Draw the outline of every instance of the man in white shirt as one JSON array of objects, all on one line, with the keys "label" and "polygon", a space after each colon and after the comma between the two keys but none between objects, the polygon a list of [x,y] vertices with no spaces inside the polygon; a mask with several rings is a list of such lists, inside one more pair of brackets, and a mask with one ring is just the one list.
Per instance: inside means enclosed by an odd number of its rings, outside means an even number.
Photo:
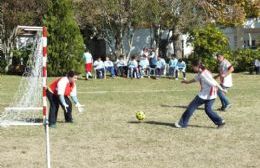
[{"label": "man in white shirt", "polygon": [[105,67],[104,63],[101,59],[101,57],[97,57],[99,58],[94,62],[94,68],[96,72],[98,80],[99,79],[103,79],[105,76],[104,77],[105,73]]},{"label": "man in white shirt", "polygon": [[111,61],[109,57],[106,57],[106,61],[104,63],[106,71],[110,72],[112,78],[116,77],[115,76],[115,71],[113,62]]},{"label": "man in white shirt", "polygon": [[188,126],[188,123],[190,118],[198,107],[204,104],[205,104],[205,111],[207,115],[214,123],[214,124],[218,126],[218,128],[222,127],[225,123],[225,121],[216,113],[212,110],[212,107],[217,96],[217,90],[219,89],[224,92],[226,92],[214,79],[211,74],[203,65],[200,61],[193,61],[192,64],[193,71],[198,73],[197,74],[192,80],[188,81],[185,80],[181,82],[187,84],[188,84],[196,82],[199,82],[201,86],[201,90],[198,94],[189,105],[186,110],[182,115],[181,119],[177,122],[175,123],[175,127],[180,128],[184,128]]},{"label": "man in white shirt", "polygon": [[[217,59],[219,63],[219,74],[214,77],[216,80],[219,76],[220,78],[220,85],[225,89],[227,89],[233,86],[232,77],[232,73],[234,70],[233,66],[232,65],[229,61],[224,58],[223,54],[217,54]],[[218,90],[218,95],[220,99],[222,106],[219,110],[225,111],[232,106],[225,94],[220,90]]]},{"label": "man in white shirt", "polygon": [[93,58],[92,57],[91,53],[86,49],[83,55],[83,57],[85,64],[86,79],[87,80],[90,78],[88,77],[92,77],[91,71],[92,71]]}]

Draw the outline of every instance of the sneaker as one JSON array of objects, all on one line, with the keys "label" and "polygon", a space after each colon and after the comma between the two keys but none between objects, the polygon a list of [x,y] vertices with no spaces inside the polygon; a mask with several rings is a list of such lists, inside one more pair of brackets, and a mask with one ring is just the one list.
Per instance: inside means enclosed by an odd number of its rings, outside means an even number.
[{"label": "sneaker", "polygon": [[222,128],[223,126],[224,128],[225,122],[223,119],[222,123],[217,126],[218,129]]},{"label": "sneaker", "polygon": [[231,108],[232,106],[233,105],[229,104],[224,108],[223,107],[223,111],[225,111]]},{"label": "sneaker", "polygon": [[175,78],[175,80],[178,80],[178,78]]},{"label": "sneaker", "polygon": [[188,79],[185,78],[182,80],[186,81]]},{"label": "sneaker", "polygon": [[176,128],[182,128],[182,126],[177,122],[175,122],[174,125]]}]

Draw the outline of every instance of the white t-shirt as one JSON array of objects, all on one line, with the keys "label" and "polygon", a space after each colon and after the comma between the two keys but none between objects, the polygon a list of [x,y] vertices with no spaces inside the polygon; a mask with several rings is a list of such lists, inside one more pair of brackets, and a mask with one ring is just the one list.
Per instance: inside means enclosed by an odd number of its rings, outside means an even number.
[{"label": "white t-shirt", "polygon": [[126,61],[123,59],[119,59],[118,61],[117,59],[116,66],[118,67],[122,67],[127,65]]},{"label": "white t-shirt", "polygon": [[86,51],[83,55],[83,57],[86,65],[87,64],[92,63],[92,57],[91,53],[87,52]]},{"label": "white t-shirt", "polygon": [[[227,60],[225,59],[220,63],[219,68],[220,75],[224,75],[224,74],[228,73],[228,71],[232,66],[230,62]],[[222,85],[225,87],[232,87],[233,85],[232,78],[232,74],[230,73],[229,75],[224,78],[220,76],[220,80]]]},{"label": "white t-shirt", "polygon": [[94,68],[97,69],[104,69],[105,67],[104,63],[105,62],[101,61],[96,60],[94,63]]},{"label": "white t-shirt", "polygon": [[[56,87],[57,91],[57,94],[60,95],[64,95],[67,84],[69,84],[69,81],[67,77],[62,77],[57,84],[57,89]],[[74,86],[70,94],[70,96],[75,96],[77,95],[76,90],[76,83],[74,83]]]},{"label": "white t-shirt", "polygon": [[130,62],[129,60],[128,67],[133,68],[137,68],[138,66],[138,64],[136,60],[131,60]]},{"label": "white t-shirt", "polygon": [[149,67],[149,60],[146,58],[142,58],[139,63],[140,66],[144,69]]},{"label": "white t-shirt", "polygon": [[257,58],[255,61],[255,67],[260,67],[260,62]]},{"label": "white t-shirt", "polygon": [[197,74],[194,78],[195,80],[200,82],[201,88],[200,92],[198,94],[199,97],[204,100],[211,100],[216,98],[217,96],[218,85],[217,81],[213,78],[211,73],[207,70],[205,70]]},{"label": "white t-shirt", "polygon": [[109,60],[110,61],[105,61],[104,63],[105,67],[113,67],[114,66],[113,62]]}]

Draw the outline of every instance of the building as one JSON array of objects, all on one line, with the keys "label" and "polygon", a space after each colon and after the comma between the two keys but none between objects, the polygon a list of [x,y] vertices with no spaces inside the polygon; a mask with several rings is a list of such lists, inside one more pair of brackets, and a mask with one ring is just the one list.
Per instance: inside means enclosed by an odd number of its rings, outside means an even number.
[{"label": "building", "polygon": [[229,41],[230,48],[233,50],[239,49],[246,48],[256,49],[260,47],[260,19],[248,19],[243,26],[240,27],[228,28],[223,29],[223,32],[227,37]]}]

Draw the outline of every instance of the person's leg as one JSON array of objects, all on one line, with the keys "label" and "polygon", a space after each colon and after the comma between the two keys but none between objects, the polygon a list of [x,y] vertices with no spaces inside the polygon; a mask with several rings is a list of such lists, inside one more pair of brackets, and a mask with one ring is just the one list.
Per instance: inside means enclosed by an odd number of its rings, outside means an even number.
[{"label": "person's leg", "polygon": [[88,71],[88,66],[89,65],[85,64],[85,68],[86,78],[87,80],[89,78]]},{"label": "person's leg", "polygon": [[174,75],[174,69],[175,68],[171,67],[169,69],[169,77],[173,77]]},{"label": "person's leg", "polygon": [[110,67],[110,69],[111,77],[115,77],[115,68],[114,67]]},{"label": "person's leg", "polygon": [[211,100],[206,100],[205,103],[205,111],[209,118],[213,121],[215,125],[219,125],[223,124],[224,120],[215,112],[212,110],[213,102],[214,104],[215,99]]},{"label": "person's leg", "polygon": [[182,115],[181,119],[179,120],[179,124],[180,126],[185,128],[186,127],[187,127],[189,120],[192,115],[197,108],[204,103],[204,100],[200,98],[197,95],[189,105],[186,110]]},{"label": "person's leg", "polygon": [[70,97],[65,96],[64,98],[66,103],[68,106],[66,109],[66,111],[63,107],[65,119],[66,122],[73,122],[72,115],[72,104],[69,98]]},{"label": "person's leg", "polygon": [[93,78],[92,77],[92,73],[91,75],[92,69],[92,64],[91,62],[88,66],[88,73],[89,77]]},{"label": "person's leg", "polygon": [[[229,104],[230,106],[230,103],[225,94],[219,89],[218,88],[217,95],[219,96],[222,106],[221,108],[224,110]],[[223,88],[224,89],[228,89],[226,88],[222,86]]]},{"label": "person's leg", "polygon": [[164,75],[164,72],[165,68],[164,67],[160,69],[160,74],[159,75],[160,77]]},{"label": "person's leg", "polygon": [[117,76],[123,77],[123,67],[118,67],[117,70]]},{"label": "person's leg", "polygon": [[58,96],[56,96],[48,90],[47,91],[47,97],[49,101],[50,105],[49,112],[49,125],[55,125],[56,123],[57,117],[59,106],[59,101],[57,100]]},{"label": "person's leg", "polygon": [[100,74],[99,69],[96,69],[96,78],[99,79],[100,79]]},{"label": "person's leg", "polygon": [[138,79],[142,78],[141,77],[141,73],[139,68],[136,68],[136,74]]},{"label": "person's leg", "polygon": [[179,70],[177,68],[175,71],[175,79],[178,80]]},{"label": "person's leg", "polygon": [[158,68],[155,69],[155,74],[156,78],[158,78],[160,71],[159,73],[160,69]]},{"label": "person's leg", "polygon": [[184,71],[182,71],[183,75],[183,79],[186,80],[186,72]]},{"label": "person's leg", "polygon": [[256,68],[256,74],[260,74],[260,67],[258,65]]}]

